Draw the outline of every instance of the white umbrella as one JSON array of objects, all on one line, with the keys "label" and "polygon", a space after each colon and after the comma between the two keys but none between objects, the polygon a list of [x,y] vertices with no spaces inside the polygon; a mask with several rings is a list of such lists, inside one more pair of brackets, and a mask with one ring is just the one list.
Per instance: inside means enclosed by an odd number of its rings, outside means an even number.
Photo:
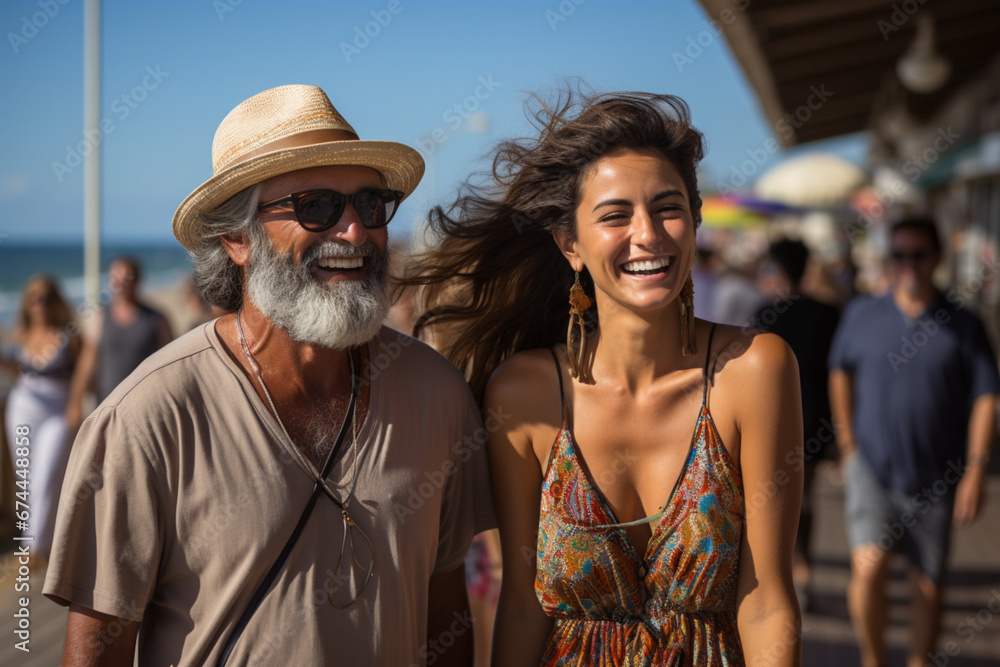
[{"label": "white umbrella", "polygon": [[858,166],[834,154],[815,152],[792,158],[776,166],[760,177],[753,187],[754,194],[764,199],[774,200],[793,206],[807,208],[834,207],[845,203],[850,195],[867,181],[866,175]]}]

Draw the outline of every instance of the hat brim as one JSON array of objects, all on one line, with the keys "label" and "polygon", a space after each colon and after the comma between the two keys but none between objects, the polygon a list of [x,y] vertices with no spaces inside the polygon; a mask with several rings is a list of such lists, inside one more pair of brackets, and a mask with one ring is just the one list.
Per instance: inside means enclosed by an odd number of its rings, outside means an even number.
[{"label": "hat brim", "polygon": [[385,180],[385,187],[403,192],[404,199],[412,193],[424,173],[424,162],[419,153],[410,147],[400,143],[383,141],[343,140],[281,149],[259,155],[225,169],[202,184],[182,202],[175,213],[172,223],[173,234],[184,247],[190,250],[196,249],[202,241],[201,214],[215,208],[237,193],[253,185],[282,174],[318,166],[364,166],[377,170]]}]

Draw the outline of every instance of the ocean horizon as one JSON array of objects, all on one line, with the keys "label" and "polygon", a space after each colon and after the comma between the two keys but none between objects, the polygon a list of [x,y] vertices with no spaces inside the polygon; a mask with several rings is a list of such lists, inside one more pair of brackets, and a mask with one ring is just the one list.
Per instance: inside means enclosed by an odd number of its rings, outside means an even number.
[{"label": "ocean horizon", "polygon": [[[82,306],[84,299],[84,283],[83,279],[84,249],[82,243],[60,243],[25,241],[14,242],[8,239],[0,245],[0,327],[7,328],[14,326],[24,284],[31,276],[41,273],[54,277],[67,301],[76,307]],[[185,275],[191,273],[191,265],[185,249],[173,239],[160,241],[102,242],[100,268],[102,289],[108,288],[107,269],[112,260],[123,255],[132,257],[138,261],[142,269],[140,289],[146,293],[174,285]]]}]

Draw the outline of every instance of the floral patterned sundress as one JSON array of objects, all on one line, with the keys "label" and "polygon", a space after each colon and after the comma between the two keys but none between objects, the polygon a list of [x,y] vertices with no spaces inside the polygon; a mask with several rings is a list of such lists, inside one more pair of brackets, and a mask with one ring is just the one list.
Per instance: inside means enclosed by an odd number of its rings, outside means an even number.
[{"label": "floral patterned sundress", "polygon": [[[736,623],[736,591],[744,513],[741,473],[723,445],[708,408],[709,364],[713,327],[708,338],[702,403],[685,463],[666,504],[648,518],[621,524],[581,464],[567,423],[563,398],[563,426],[553,446],[543,483],[537,546],[536,593],[544,611],[556,620],[541,663],[546,667],[621,666],[729,666],[745,665]],[[652,533],[644,554],[638,554],[623,529],[650,522]]]}]

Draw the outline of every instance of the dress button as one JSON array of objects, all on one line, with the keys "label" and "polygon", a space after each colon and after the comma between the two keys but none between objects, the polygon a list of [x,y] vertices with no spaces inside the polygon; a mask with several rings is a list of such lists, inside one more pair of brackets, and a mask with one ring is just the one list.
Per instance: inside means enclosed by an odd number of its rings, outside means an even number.
[{"label": "dress button", "polygon": [[638,574],[640,577],[644,577],[646,573],[645,568],[643,567],[639,567],[638,572]]}]

